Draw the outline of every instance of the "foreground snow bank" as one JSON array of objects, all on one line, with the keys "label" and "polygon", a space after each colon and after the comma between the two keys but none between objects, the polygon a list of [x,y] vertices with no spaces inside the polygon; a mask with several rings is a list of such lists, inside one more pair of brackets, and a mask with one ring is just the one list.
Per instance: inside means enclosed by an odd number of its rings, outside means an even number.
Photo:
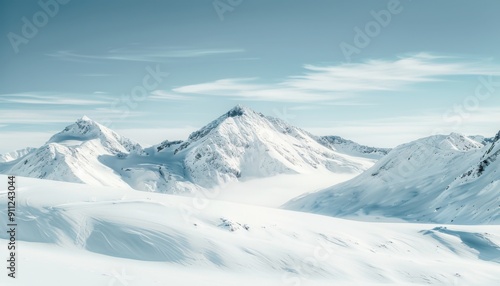
[{"label": "foreground snow bank", "polygon": [[[397,223],[358,222],[311,214],[217,201],[202,201],[195,198],[149,193],[23,178],[18,178],[19,263],[19,278],[13,281],[1,274],[0,285],[59,285],[226,285],[236,283],[241,285],[366,285],[381,283],[403,285],[408,283],[446,285],[499,285],[500,257],[500,226],[470,226]],[[0,223],[6,226],[6,214],[4,208],[0,212]],[[0,191],[0,204],[6,205],[6,193]],[[6,235],[3,231],[0,235],[0,244],[6,244]],[[0,176],[0,181],[7,181],[6,176]]]}]

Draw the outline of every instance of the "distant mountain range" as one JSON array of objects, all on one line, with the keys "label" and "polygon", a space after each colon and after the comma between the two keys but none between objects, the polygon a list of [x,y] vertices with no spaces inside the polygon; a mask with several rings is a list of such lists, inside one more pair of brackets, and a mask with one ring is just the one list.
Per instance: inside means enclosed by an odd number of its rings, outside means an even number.
[{"label": "distant mountain range", "polygon": [[269,117],[242,106],[237,106],[192,134],[186,140],[166,141],[146,148],[85,116],[53,136],[41,148],[26,148],[0,156],[0,173],[101,186],[128,187],[143,191],[167,193],[187,193],[223,185],[230,182],[269,177],[282,174],[309,174],[328,171],[331,175],[350,174],[355,178],[325,190],[299,197],[286,204],[285,208],[334,216],[347,217],[379,216],[400,218],[409,221],[449,223],[490,223],[500,221],[500,158],[500,132],[495,137],[471,136],[467,137],[456,133],[432,136],[401,145],[394,149],[367,147],[337,136],[316,136],[276,118]]},{"label": "distant mountain range", "polygon": [[25,148],[14,151],[4,154],[0,154],[0,163],[8,162],[16,160],[21,157],[22,157],[35,150],[37,148],[28,147],[26,148]]},{"label": "distant mountain range", "polygon": [[292,174],[311,173],[320,170],[330,171],[333,175],[340,173],[359,174],[373,165],[375,161],[387,153],[388,149],[367,147],[339,137],[318,137],[276,118],[268,117],[242,106],[237,106],[192,134],[184,141],[164,141],[159,144],[145,148],[85,116],[52,137],[40,148],[25,149],[2,157],[6,159],[0,165],[0,173],[62,181],[82,183],[93,185],[122,187],[129,186],[137,190],[171,193],[188,192],[201,188],[212,187],[237,180],[268,177],[279,174]]}]

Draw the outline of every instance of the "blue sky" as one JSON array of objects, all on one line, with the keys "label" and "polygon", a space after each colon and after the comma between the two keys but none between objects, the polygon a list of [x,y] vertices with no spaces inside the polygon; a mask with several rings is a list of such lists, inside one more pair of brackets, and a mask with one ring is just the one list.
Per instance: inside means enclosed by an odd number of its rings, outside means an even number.
[{"label": "blue sky", "polygon": [[438,133],[458,132],[493,136],[500,128],[500,32],[499,1],[423,1],[395,0],[373,1],[221,0],[117,1],[42,0],[38,1],[2,1],[0,9],[1,54],[0,83],[0,153],[19,147],[41,145],[52,135],[84,115],[105,123],[121,133],[146,145],[169,139],[181,139],[237,104],[242,104],[268,115],[278,117],[318,135],[339,135],[370,145],[391,147],[417,138]]}]

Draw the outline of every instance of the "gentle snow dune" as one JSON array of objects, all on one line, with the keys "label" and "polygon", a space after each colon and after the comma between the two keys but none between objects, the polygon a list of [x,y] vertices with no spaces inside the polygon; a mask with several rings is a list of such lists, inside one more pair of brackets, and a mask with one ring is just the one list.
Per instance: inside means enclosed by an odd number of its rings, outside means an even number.
[{"label": "gentle snow dune", "polygon": [[287,203],[285,208],[334,216],[368,219],[365,216],[380,216],[397,218],[409,221],[460,224],[500,224],[500,158],[500,132],[489,144],[485,146],[469,138],[454,133],[448,136],[439,135],[421,139],[395,148],[368,170],[354,179],[319,192],[297,198]]},{"label": "gentle snow dune", "polygon": [[[200,197],[192,198],[66,183],[18,177],[17,218],[19,225],[19,277],[16,281],[8,280],[4,274],[0,279],[1,285],[230,285],[365,285],[392,283],[396,285],[417,284],[452,285],[500,285],[500,225],[469,226],[425,224],[360,222],[304,213],[211,200]],[[0,209],[0,223],[5,226],[5,209]],[[6,192],[0,192],[0,204],[6,205]],[[6,244],[6,232],[1,232],[0,244]],[[7,181],[6,176],[0,176],[0,181]]]}]

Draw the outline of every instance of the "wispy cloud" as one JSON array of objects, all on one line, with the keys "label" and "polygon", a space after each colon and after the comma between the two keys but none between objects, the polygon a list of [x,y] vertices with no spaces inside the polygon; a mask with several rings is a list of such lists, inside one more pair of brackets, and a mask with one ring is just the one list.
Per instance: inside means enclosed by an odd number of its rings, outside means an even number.
[{"label": "wispy cloud", "polygon": [[118,49],[112,49],[100,54],[87,54],[70,51],[59,51],[52,53],[46,55],[63,60],[74,61],[99,60],[137,61],[144,62],[160,62],[165,59],[184,58],[193,58],[238,53],[242,53],[246,50],[240,49],[184,49],[162,48],[134,49],[132,48],[122,48]]},{"label": "wispy cloud", "polygon": [[109,101],[98,99],[84,98],[90,96],[81,95],[58,93],[39,92],[35,93],[28,93],[6,94],[0,94],[0,102],[9,103],[27,104],[38,105],[76,105],[80,106],[87,105],[100,105],[104,104],[109,103]]},{"label": "wispy cloud", "polygon": [[493,75],[500,75],[500,67],[484,61],[467,61],[461,58],[445,57],[422,53],[414,55],[402,57],[392,60],[370,60],[360,63],[344,63],[333,66],[304,65],[305,72],[301,75],[290,76],[284,80],[270,84],[262,84],[255,78],[230,78],[173,88],[173,92],[204,95],[221,96],[236,99],[271,101],[306,102],[321,101],[336,101],[343,100],[348,104],[357,104],[357,102],[346,101],[346,99],[355,99],[363,93],[377,91],[398,91],[420,83],[444,81],[454,76]]},{"label": "wispy cloud", "polygon": [[[25,92],[27,93],[7,94],[0,94],[0,124],[13,124],[36,125],[44,124],[69,123],[73,122],[83,115],[87,115],[96,120],[121,120],[124,113],[122,109],[112,107],[112,104],[117,98],[105,92],[98,92],[86,94],[43,92]],[[135,110],[131,110],[126,113],[128,117],[133,117],[142,116],[145,114]]]},{"label": "wispy cloud", "polygon": [[500,71],[499,67],[482,62],[468,62],[458,58],[442,57],[425,54],[418,54],[413,56],[403,57],[391,61],[385,60],[370,60],[363,63],[348,63],[335,66],[330,66],[322,67],[311,65],[305,65],[306,72],[304,75],[296,76],[290,78],[283,83],[288,86],[300,89],[307,89],[319,91],[352,92],[374,91],[381,90],[400,90],[405,87],[413,84],[445,80],[445,77],[463,75],[500,75]]},{"label": "wispy cloud", "polygon": [[204,95],[221,96],[239,100],[272,101],[280,101],[301,102],[318,101],[332,99],[334,96],[337,100],[346,97],[339,94],[335,95],[330,95],[311,92],[307,90],[293,88],[285,86],[282,84],[273,85],[259,84],[256,78],[231,78],[229,79],[223,79],[212,82],[190,85],[176,88],[172,90],[178,93]]},{"label": "wispy cloud", "polygon": [[[5,109],[0,109],[0,124],[15,124],[38,125],[57,123],[61,123],[70,124],[84,115],[86,115],[99,122],[107,123],[110,121],[121,121],[123,117],[123,113],[119,110],[103,107],[104,108],[84,109],[67,109],[55,108],[33,109],[17,109],[13,110]],[[144,117],[146,113],[145,112],[131,111],[127,113],[127,117]]]},{"label": "wispy cloud", "polygon": [[169,101],[188,100],[192,100],[193,98],[192,96],[188,96],[174,93],[175,92],[169,91],[160,90],[156,90],[150,93],[152,94],[147,99],[158,101]]}]

